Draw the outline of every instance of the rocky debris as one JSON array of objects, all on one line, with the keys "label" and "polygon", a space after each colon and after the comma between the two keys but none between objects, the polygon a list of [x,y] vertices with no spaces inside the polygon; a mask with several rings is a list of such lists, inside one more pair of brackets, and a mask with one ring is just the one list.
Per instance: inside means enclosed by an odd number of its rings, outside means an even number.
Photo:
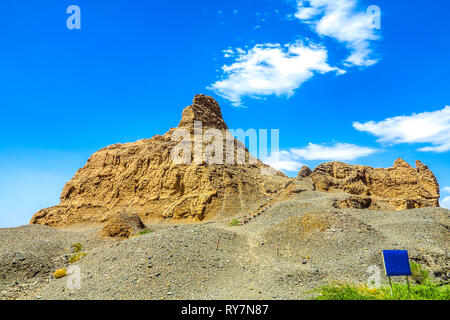
[{"label": "rocky debris", "polygon": [[105,239],[98,238],[98,228],[90,228],[88,232],[73,231],[64,231],[40,225],[30,225],[14,228],[0,229],[0,299],[9,299],[13,300],[21,297],[25,294],[31,294],[54,279],[53,274],[56,270],[68,266],[68,260],[74,251],[72,247],[75,243],[81,242],[89,248],[99,245],[97,244],[112,241]]},{"label": "rocky debris", "polygon": [[419,264],[429,272],[436,278],[448,283],[450,279],[450,260],[447,252],[446,254],[426,253],[419,254],[415,254],[410,257],[410,260],[415,262]]},{"label": "rocky debris", "polygon": [[[65,247],[70,248],[69,240],[73,238],[73,243],[77,242],[70,232],[65,233],[65,238],[53,236],[56,232],[51,228],[44,226],[33,226],[34,232],[28,232],[28,227],[22,227],[6,229],[1,229],[0,250],[0,284],[14,280],[21,280],[34,279],[51,275],[57,265],[67,262],[63,255]],[[35,236],[39,233],[39,237]]]},{"label": "rocky debris", "polygon": [[[65,186],[61,195],[59,205],[41,210],[33,216],[30,223],[54,226],[65,226],[81,223],[106,223],[112,213],[119,210],[138,214],[144,222],[151,219],[184,219],[198,221],[213,217],[229,217],[241,212],[254,210],[266,202],[292,179],[253,158],[242,143],[231,137],[231,150],[225,148],[229,145],[224,141],[224,159],[231,151],[231,159],[236,161],[232,164],[205,164],[205,152],[200,162],[193,160],[185,164],[177,164],[172,159],[172,153],[179,144],[181,139],[171,137],[179,129],[186,129],[192,138],[187,143],[206,152],[208,146],[212,144],[204,141],[200,144],[196,143],[195,128],[195,121],[201,121],[202,128],[200,132],[204,134],[209,129],[215,129],[225,140],[228,132],[218,104],[213,98],[198,94],[194,99],[193,104],[185,109],[178,127],[170,129],[166,134],[132,143],[111,145],[93,154],[86,163]],[[266,170],[273,171],[272,175],[263,174]],[[237,162],[243,158],[244,164]],[[219,150],[214,149],[212,154]]]},{"label": "rocky debris", "polygon": [[[26,295],[36,291],[43,286],[47,284],[51,280],[46,278],[34,277],[36,278],[15,280],[9,283],[4,283],[6,284],[2,286],[0,283],[0,300],[16,300],[21,298]],[[37,294],[35,298],[39,299]]]},{"label": "rocky debris", "polygon": [[305,178],[311,176],[312,172],[312,170],[307,166],[303,166],[300,170],[298,174],[298,178]]},{"label": "rocky debris", "polygon": [[352,196],[354,197],[350,197],[343,199],[338,199],[334,200],[333,205],[335,208],[344,209],[350,208],[355,209],[375,209],[375,210],[379,209],[379,206],[369,197],[360,197]]},{"label": "rocky debris", "polygon": [[17,251],[15,252],[5,252],[0,255],[0,279],[8,281],[14,278],[19,277],[25,279],[29,279],[34,277],[40,274],[45,274],[52,271],[54,265],[53,261],[49,257],[37,255],[30,252],[23,252]]},{"label": "rocky debris", "polygon": [[317,190],[324,191],[331,191],[337,189],[342,190],[351,194],[370,197],[376,200],[377,204],[385,203],[393,206],[399,210],[427,207],[439,207],[439,200],[440,196],[438,183],[434,175],[430,169],[419,161],[416,161],[416,170],[401,159],[397,159],[392,168],[374,168],[366,166],[356,165],[351,165],[339,162],[331,162],[322,164],[315,168],[312,174],[313,183]]},{"label": "rocky debris", "polygon": [[131,214],[124,212],[122,213],[118,213],[109,218],[104,226],[102,230],[102,235],[107,237],[111,237],[128,238],[132,235],[146,228],[137,214]]},{"label": "rocky debris", "polygon": [[[364,209],[336,209],[332,204],[337,197],[350,198],[342,192],[328,193],[306,190],[299,193],[286,192],[283,200],[272,204],[257,218],[242,226],[229,226],[230,219],[216,220],[200,223],[186,223],[182,221],[167,223],[156,221],[147,225],[153,232],[124,239],[98,238],[101,227],[90,224],[65,228],[51,228],[40,225],[31,225],[9,229],[0,229],[0,253],[12,261],[35,259],[36,265],[42,262],[49,265],[48,272],[41,272],[28,279],[20,272],[24,267],[10,270],[5,264],[0,266],[0,274],[6,274],[7,280],[0,279],[0,299],[128,299],[253,299],[306,299],[314,295],[314,288],[335,281],[363,284],[368,280],[367,267],[375,265],[383,271],[381,250],[407,249],[412,261],[416,261],[430,271],[431,279],[448,282],[449,268],[449,210],[429,207],[404,211],[386,210],[373,211]],[[77,290],[67,288],[68,277],[57,279],[52,274],[57,269],[68,267],[67,257],[77,250],[69,250],[79,243],[88,255],[73,264],[81,269],[81,288]],[[382,283],[388,286],[388,278],[382,275]],[[295,179],[292,185],[303,184],[303,180]]]}]

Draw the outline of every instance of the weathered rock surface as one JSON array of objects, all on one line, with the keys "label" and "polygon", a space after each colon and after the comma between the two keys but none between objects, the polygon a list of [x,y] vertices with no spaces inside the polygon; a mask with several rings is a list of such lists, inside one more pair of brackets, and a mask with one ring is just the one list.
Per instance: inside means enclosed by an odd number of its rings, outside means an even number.
[{"label": "weathered rock surface", "polygon": [[[439,207],[440,190],[438,182],[431,170],[425,165],[417,160],[415,169],[401,159],[395,160],[394,167],[385,169],[358,165],[350,165],[339,162],[331,162],[322,164],[315,168],[311,176],[317,190],[324,191],[330,191],[338,189],[354,195],[366,196],[367,207],[375,203],[387,203],[400,210],[427,207]],[[373,201],[368,202],[367,197],[371,197]],[[351,202],[343,205],[345,206],[352,206]]]},{"label": "weathered rock surface", "polygon": [[307,166],[303,166],[300,170],[298,174],[298,178],[303,178],[311,176],[312,172],[312,170]]},{"label": "weathered rock surface", "polygon": [[[60,197],[61,203],[54,207],[44,209],[35,214],[30,223],[54,226],[65,226],[77,223],[92,222],[106,223],[110,218],[112,212],[134,212],[144,221],[151,218],[189,219],[198,221],[215,216],[231,216],[242,211],[251,211],[267,201],[273,195],[288,184],[291,179],[251,157],[247,149],[243,148],[244,164],[205,164],[205,156],[201,156],[201,161],[193,161],[187,164],[176,164],[172,159],[171,154],[175,147],[179,145],[179,137],[171,139],[176,129],[171,128],[166,134],[132,143],[112,145],[96,152],[65,186]],[[196,150],[200,148],[206,149],[208,143],[202,142],[198,144],[194,135],[194,121],[201,121],[202,127],[200,133],[205,133],[207,129],[214,129],[225,137],[227,129],[218,104],[213,98],[203,95],[196,95],[192,105],[184,109],[178,129],[183,128],[191,135],[191,140],[187,142]],[[240,142],[232,138],[232,146],[224,152],[224,157],[228,155],[231,149],[234,161],[238,158],[238,148],[243,147]],[[274,176],[262,174],[263,169],[269,169],[275,172]],[[224,141],[223,149],[228,145]],[[213,148],[212,154],[218,150]]]},{"label": "weathered rock surface", "polygon": [[[144,222],[154,219],[183,219],[200,221],[214,217],[231,217],[237,214],[252,212],[269,201],[293,180],[251,156],[243,144],[232,137],[224,120],[219,106],[213,98],[203,95],[196,95],[192,105],[184,109],[179,126],[171,129],[165,134],[132,143],[112,145],[96,152],[65,186],[62,192],[59,205],[41,210],[34,215],[30,223],[61,227],[79,223],[108,223],[103,235],[123,236],[136,230],[138,223],[128,225],[122,216],[118,217],[115,213],[120,212],[132,217],[130,221],[140,219]],[[364,198],[334,203],[336,207],[362,207],[374,209],[394,207],[398,209],[404,209],[439,206],[439,186],[435,177],[428,167],[417,160],[415,169],[399,158],[392,168],[382,169],[332,162],[319,165],[313,172],[307,167],[302,168],[297,179],[312,184],[304,188],[294,187],[294,193],[315,188],[320,191],[338,189]],[[181,163],[174,161],[174,156],[187,160]],[[188,152],[179,146],[189,146]]]},{"label": "weathered rock surface", "polygon": [[333,205],[335,208],[344,209],[350,208],[355,209],[379,209],[378,206],[374,205],[374,201],[369,197],[357,197],[353,196],[345,199],[338,199],[334,200]]},{"label": "weathered rock surface", "polygon": [[105,225],[102,230],[102,235],[106,237],[128,238],[132,235],[137,233],[145,228],[145,226],[138,215],[130,213],[123,212],[114,214],[108,219]]}]

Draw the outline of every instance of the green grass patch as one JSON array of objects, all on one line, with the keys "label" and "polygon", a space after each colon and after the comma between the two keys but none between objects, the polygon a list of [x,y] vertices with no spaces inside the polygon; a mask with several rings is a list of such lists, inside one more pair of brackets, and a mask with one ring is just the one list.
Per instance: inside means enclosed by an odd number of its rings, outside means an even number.
[{"label": "green grass patch", "polygon": [[232,220],[229,225],[233,227],[236,226],[240,225],[239,224],[239,220],[235,218],[235,219]]},{"label": "green grass patch", "polygon": [[138,233],[138,235],[143,235],[148,234],[154,232],[154,230],[146,229],[143,230]]},{"label": "green grass patch", "polygon": [[412,274],[411,279],[417,284],[426,284],[430,282],[429,278],[429,274],[427,270],[425,269],[419,264],[412,262],[410,265]]},{"label": "green grass patch", "polygon": [[77,253],[82,251],[83,249],[83,248],[82,244],[78,242],[78,243],[73,244],[71,247],[72,248],[74,253]]},{"label": "green grass patch", "polygon": [[87,253],[83,252],[79,252],[74,254],[69,258],[69,263],[71,264],[76,262],[79,261],[79,260],[87,255]]},{"label": "green grass patch", "polygon": [[439,284],[428,282],[429,283],[411,285],[411,292],[409,292],[407,284],[403,284],[393,283],[393,297],[391,297],[390,286],[384,286],[379,289],[370,289],[363,285],[343,284],[334,284],[321,287],[317,291],[318,295],[314,300],[450,300],[450,284]]},{"label": "green grass patch", "polygon": [[446,283],[437,283],[430,280],[428,271],[424,267],[411,261],[410,265],[412,274],[410,278],[411,280],[410,291],[405,278],[403,283],[393,283],[393,294],[391,294],[390,286],[386,285],[378,289],[371,289],[364,285],[359,285],[344,283],[337,283],[324,286],[314,291],[318,294],[314,300],[450,300],[450,284]]}]

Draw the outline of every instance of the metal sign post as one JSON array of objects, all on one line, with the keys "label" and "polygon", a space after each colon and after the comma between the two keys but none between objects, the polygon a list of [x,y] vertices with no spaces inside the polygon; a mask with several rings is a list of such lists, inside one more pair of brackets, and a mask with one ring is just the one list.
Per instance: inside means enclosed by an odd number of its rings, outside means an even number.
[{"label": "metal sign post", "polygon": [[394,293],[391,278],[391,276],[405,276],[407,281],[409,294],[411,291],[408,276],[411,276],[411,270],[409,262],[408,252],[405,250],[383,250],[382,254],[383,260],[386,276],[388,276],[391,292],[391,297],[394,298]]},{"label": "metal sign post", "polygon": [[393,298],[393,289],[391,280],[391,276],[388,276],[390,288],[391,298]]}]

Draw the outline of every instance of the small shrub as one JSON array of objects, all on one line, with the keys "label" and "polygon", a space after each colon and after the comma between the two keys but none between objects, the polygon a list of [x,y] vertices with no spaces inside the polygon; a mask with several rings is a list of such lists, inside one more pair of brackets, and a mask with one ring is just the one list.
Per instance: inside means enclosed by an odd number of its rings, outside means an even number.
[{"label": "small shrub", "polygon": [[69,263],[71,264],[76,262],[79,261],[79,260],[87,255],[88,254],[84,252],[81,252],[77,253],[73,255],[69,258]]},{"label": "small shrub", "polygon": [[82,244],[78,242],[78,243],[73,244],[71,247],[72,248],[74,253],[77,253],[82,251],[83,249],[83,248]]},{"label": "small shrub", "polygon": [[425,284],[429,282],[429,274],[427,270],[425,269],[419,264],[413,262],[412,261],[410,265],[411,267],[411,273],[412,271],[411,279],[416,282],[414,283],[421,284]]},{"label": "small shrub", "polygon": [[64,269],[59,269],[54,272],[54,277],[58,279],[59,278],[61,278],[67,275],[67,271],[66,268],[62,268]]},{"label": "small shrub", "polygon": [[137,234],[139,235],[143,235],[148,234],[154,232],[154,231],[149,229],[145,229],[141,231]]},{"label": "small shrub", "polygon": [[237,220],[236,218],[232,220],[229,225],[233,227],[236,226],[240,225],[239,224],[238,218]]}]

